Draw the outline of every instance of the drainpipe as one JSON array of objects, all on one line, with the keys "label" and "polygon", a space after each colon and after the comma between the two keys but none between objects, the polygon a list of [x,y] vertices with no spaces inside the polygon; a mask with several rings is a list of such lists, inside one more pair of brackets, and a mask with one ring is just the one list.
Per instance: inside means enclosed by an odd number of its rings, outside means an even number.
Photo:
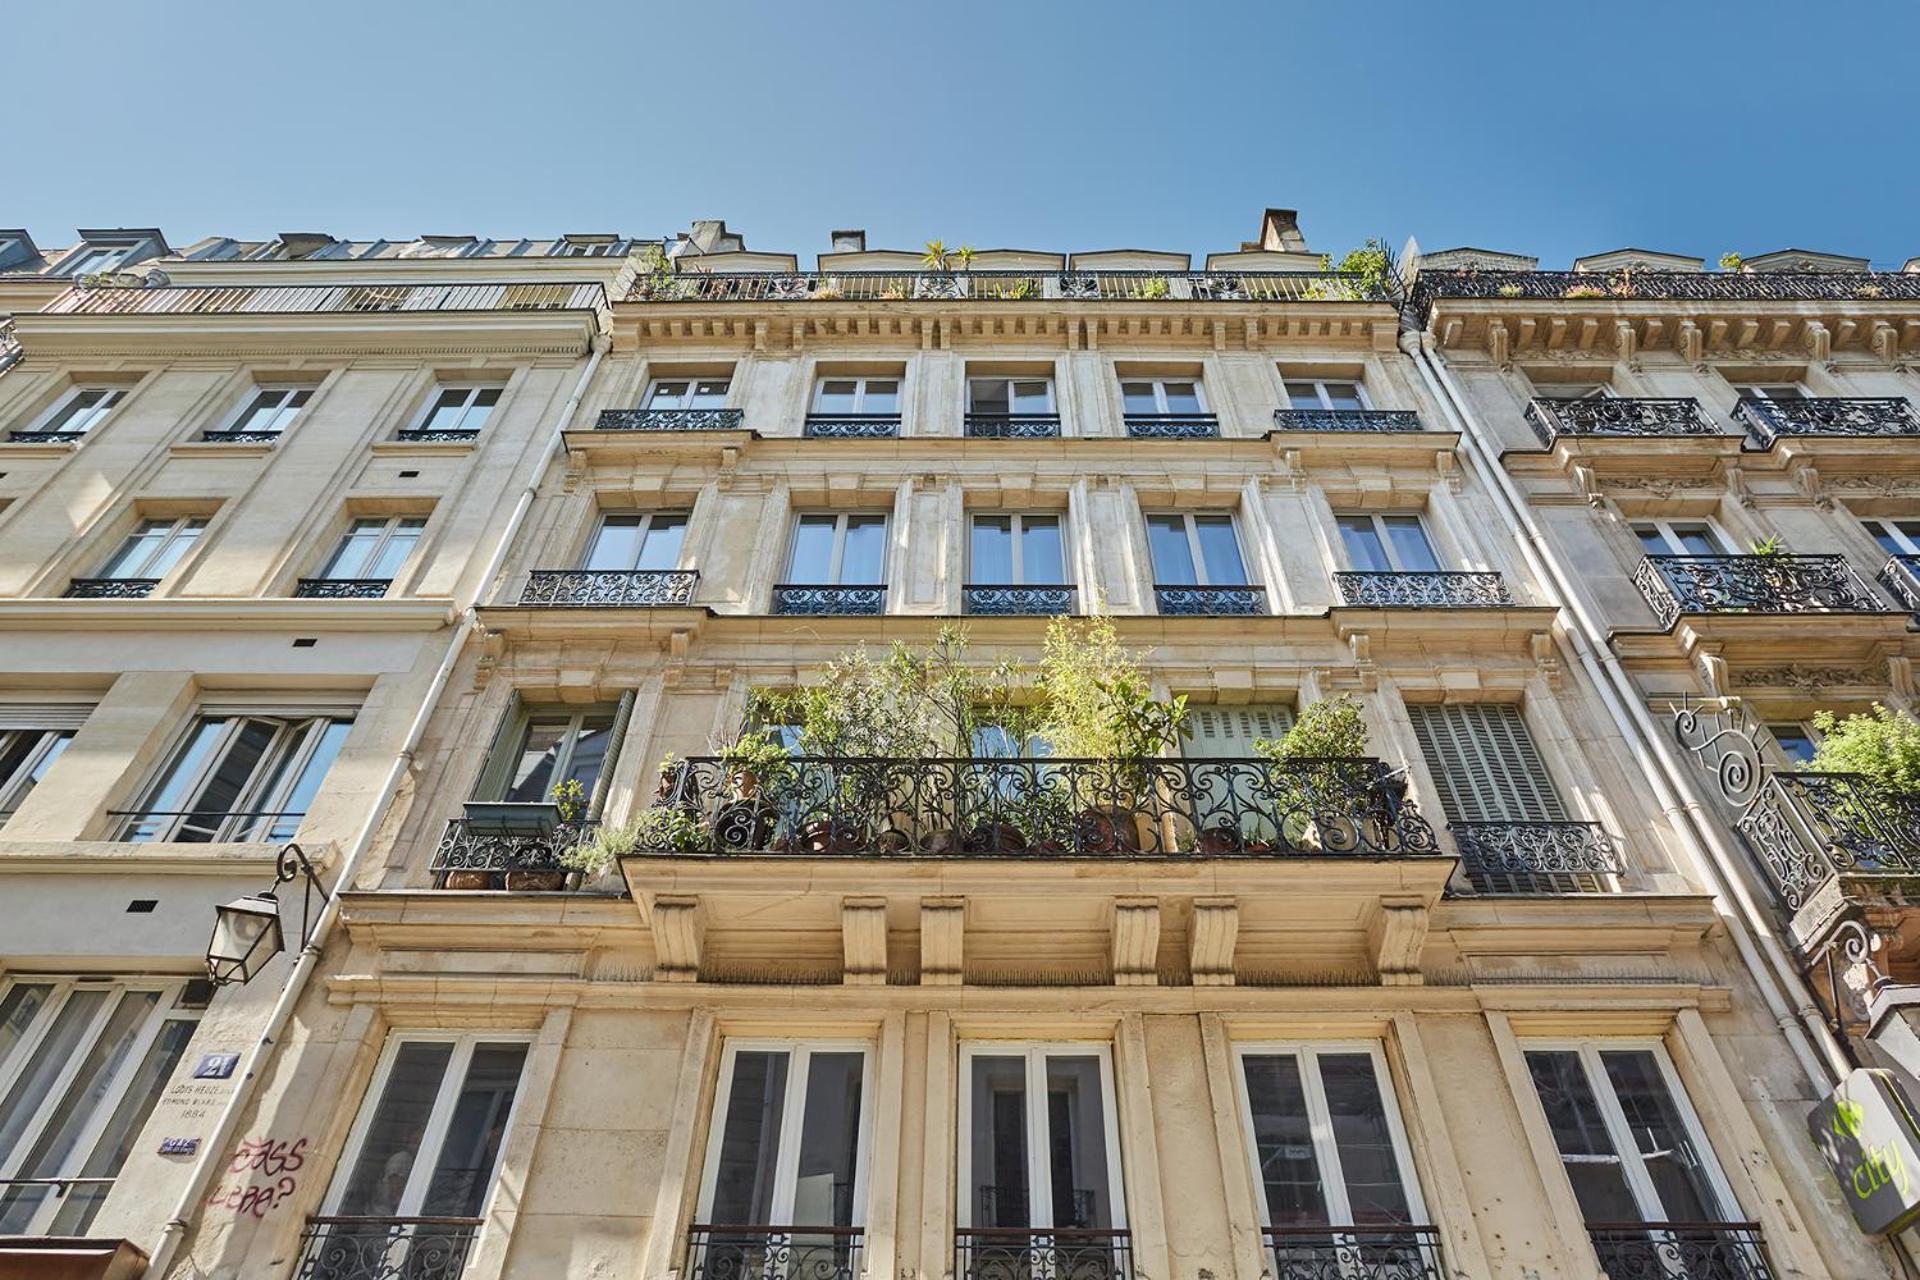
[{"label": "drainpipe", "polygon": [[590,356],[557,421],[556,427],[501,531],[483,573],[478,577],[474,600],[463,611],[429,687],[367,815],[342,860],[332,891],[293,967],[210,1138],[206,1141],[149,1261],[147,1274],[163,1280],[215,1173],[258,1086],[264,1066],[313,975],[341,911],[341,892],[350,887],[398,788],[412,766],[417,749],[471,631],[478,629],[478,605],[488,596],[551,464],[565,449],[564,435],[612,340],[606,332],[592,336]]},{"label": "drainpipe", "polygon": [[1622,735],[1644,749],[1635,755],[1662,808],[1688,846],[1716,901],[1733,904],[1736,910],[1721,909],[1730,936],[1803,1071],[1822,1090],[1843,1078],[1854,1064],[1833,1033],[1780,940],[1767,910],[1754,900],[1743,877],[1742,863],[1670,740],[1660,730],[1608,640],[1607,633],[1586,608],[1558,554],[1535,521],[1528,503],[1498,460],[1498,452],[1442,358],[1430,348],[1431,335],[1408,332],[1401,339],[1429,389],[1460,433],[1470,456],[1492,480],[1494,492],[1528,566],[1548,588],[1552,603],[1576,624],[1561,630],[1582,666],[1596,686]]}]

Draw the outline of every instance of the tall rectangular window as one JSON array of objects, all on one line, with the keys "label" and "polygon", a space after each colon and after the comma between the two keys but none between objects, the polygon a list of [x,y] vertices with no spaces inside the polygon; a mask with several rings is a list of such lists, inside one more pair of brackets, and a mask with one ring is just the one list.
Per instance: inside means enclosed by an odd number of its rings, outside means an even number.
[{"label": "tall rectangular window", "polygon": [[1920,520],[1874,518],[1863,521],[1863,525],[1883,550],[1890,555],[1920,555]]},{"label": "tall rectangular window", "polygon": [[612,738],[618,710],[611,707],[520,711],[511,716],[483,775],[476,799],[520,803],[545,803],[551,799],[556,787],[569,781],[578,782],[586,796],[592,797],[616,744]]},{"label": "tall rectangular window", "polygon": [[1354,570],[1376,572],[1433,573],[1440,571],[1441,565],[1418,514],[1345,513],[1337,515],[1336,519],[1350,564]]},{"label": "tall rectangular window", "polygon": [[[996,1228],[1017,1232],[1049,1228],[1110,1233],[1126,1227],[1110,1063],[1105,1045],[1008,1046],[981,1044],[962,1047],[958,1226],[969,1231],[978,1261],[990,1260],[999,1243]],[[1114,1242],[1103,1238],[1094,1247],[1104,1255]]]},{"label": "tall rectangular window", "polygon": [[209,433],[210,439],[222,436],[277,437],[286,430],[311,398],[314,389],[305,386],[261,387],[236,418],[222,431]]},{"label": "tall rectangular window", "polygon": [[325,580],[391,581],[417,545],[427,522],[424,516],[356,519],[318,575]]},{"label": "tall rectangular window", "polygon": [[1165,513],[1146,516],[1155,584],[1167,586],[1234,586],[1247,584],[1247,573],[1231,514]]},{"label": "tall rectangular window", "polygon": [[972,518],[968,581],[980,584],[1003,585],[1060,584],[1067,582],[1061,520],[1057,515],[977,514]]},{"label": "tall rectangular window", "polygon": [[291,840],[351,729],[352,716],[341,714],[296,716],[239,713],[200,715],[139,808],[128,814],[121,838],[130,841],[230,842]]},{"label": "tall rectangular window", "polygon": [[85,435],[97,427],[126,396],[128,387],[110,386],[76,386],[53,409],[28,429],[14,433],[16,438],[29,439],[37,435],[57,437],[77,437]]},{"label": "tall rectangular window", "polygon": [[967,412],[984,416],[1007,416],[1048,415],[1053,413],[1053,387],[1051,378],[993,377],[971,377],[967,384]]},{"label": "tall rectangular window", "polygon": [[650,383],[642,405],[645,409],[704,409],[725,407],[730,389],[730,379],[725,377],[711,378],[658,378]]},{"label": "tall rectangular window", "polygon": [[158,580],[164,578],[192,548],[206,529],[208,521],[201,517],[182,517],[171,519],[150,519],[142,521],[101,568],[97,577],[116,580],[139,579]]},{"label": "tall rectangular window", "polygon": [[1123,413],[1128,416],[1190,416],[1208,414],[1204,389],[1200,380],[1192,378],[1130,378],[1122,381]]},{"label": "tall rectangular window", "polygon": [[505,390],[500,384],[454,384],[439,387],[419,421],[401,434],[401,438],[472,439],[482,430]]},{"label": "tall rectangular window", "polygon": [[690,513],[682,511],[640,513],[610,513],[604,516],[585,552],[581,568],[588,570],[670,570],[678,567]]},{"label": "tall rectangular window", "polygon": [[1482,702],[1451,704],[1409,703],[1407,708],[1415,735],[1449,820],[1459,822],[1522,822],[1565,821],[1569,816],[1544,761],[1532,739],[1518,705]]},{"label": "tall rectangular window", "polygon": [[1288,377],[1284,380],[1290,408],[1306,410],[1326,409],[1339,410],[1361,410],[1371,407],[1363,387],[1358,381],[1349,379],[1317,379]]},{"label": "tall rectangular window", "polygon": [[789,560],[786,582],[822,585],[878,585],[885,581],[887,516],[882,513],[804,513],[797,518]]},{"label": "tall rectangular window", "polygon": [[1729,542],[1710,521],[1657,519],[1632,522],[1632,527],[1645,552],[1650,555],[1664,554],[1706,556],[1723,555],[1729,552]]},{"label": "tall rectangular window", "polygon": [[31,727],[0,727],[0,822],[10,816],[64,751],[73,738],[75,730],[71,728]]},{"label": "tall rectangular window", "polygon": [[825,377],[817,382],[812,413],[817,416],[891,416],[900,414],[900,380],[896,377],[873,378],[851,377]]}]

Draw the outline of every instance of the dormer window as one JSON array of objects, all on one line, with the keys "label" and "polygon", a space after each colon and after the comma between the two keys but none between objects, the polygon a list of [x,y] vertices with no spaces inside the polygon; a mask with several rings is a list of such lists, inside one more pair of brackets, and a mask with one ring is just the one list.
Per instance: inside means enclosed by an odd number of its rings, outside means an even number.
[{"label": "dormer window", "polygon": [[132,253],[134,246],[130,244],[116,245],[89,245],[84,247],[62,264],[62,271],[67,274],[77,276],[103,273],[113,271],[120,267]]}]

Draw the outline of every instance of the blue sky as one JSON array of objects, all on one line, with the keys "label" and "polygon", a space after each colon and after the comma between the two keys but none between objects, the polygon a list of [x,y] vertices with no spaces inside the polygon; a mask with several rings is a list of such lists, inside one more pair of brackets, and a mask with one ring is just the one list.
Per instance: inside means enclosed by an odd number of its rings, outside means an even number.
[{"label": "blue sky", "polygon": [[[1920,4],[1864,0],[1832,5],[1683,2],[1176,3],[978,0],[939,6],[871,0],[663,5],[584,0],[542,5],[404,0],[308,4],[125,0],[9,0],[0,21],[0,82],[8,85],[8,138],[0,165],[0,225],[25,225],[43,245],[65,242],[76,226],[159,225],[179,244],[213,233],[259,238],[294,229],[358,237],[611,231],[654,236],[700,217],[724,217],[757,248],[819,252],[831,227],[866,227],[873,246],[911,247],[931,237],[983,247],[1227,249],[1254,234],[1262,207],[1296,207],[1314,248],[1339,251],[1372,234],[1437,248],[1465,243],[1537,254],[1548,265],[1624,244],[1715,257],[1795,245],[1899,262],[1920,253],[1920,169],[1911,129]],[[115,39],[74,41],[79,24]]]}]

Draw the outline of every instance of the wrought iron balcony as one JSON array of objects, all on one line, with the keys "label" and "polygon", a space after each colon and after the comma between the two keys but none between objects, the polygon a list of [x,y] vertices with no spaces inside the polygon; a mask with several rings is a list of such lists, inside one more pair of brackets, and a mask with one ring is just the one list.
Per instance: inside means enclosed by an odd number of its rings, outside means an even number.
[{"label": "wrought iron balcony", "polygon": [[1560,437],[1662,437],[1717,436],[1726,434],[1706,416],[1695,398],[1585,397],[1576,399],[1537,398],[1530,400],[1524,415],[1543,447],[1551,448]]},{"label": "wrought iron balcony", "polygon": [[157,578],[73,578],[63,596],[78,599],[139,599],[149,597],[161,580]]},{"label": "wrought iron balcony", "polygon": [[1920,878],[1920,795],[1888,793],[1854,773],[1771,770],[1736,825],[1766,870],[1787,910],[1796,912],[1838,877]]},{"label": "wrought iron balcony", "polygon": [[519,829],[463,817],[449,820],[430,866],[438,888],[467,889],[553,890],[565,887],[571,874],[559,861],[560,855],[592,837],[599,824],[594,820],[560,821]]},{"label": "wrought iron balcony", "polygon": [[1305,409],[1283,408],[1275,411],[1275,430],[1283,431],[1372,432],[1385,433],[1418,432],[1423,429],[1417,414],[1413,411],[1368,409]]},{"label": "wrought iron balcony", "polygon": [[1528,822],[1452,822],[1448,826],[1462,857],[1462,868],[1475,892],[1484,894],[1584,894],[1611,892],[1624,869],[1613,841],[1598,823],[1574,821],[1532,821]]},{"label": "wrought iron balcony", "polygon": [[1595,1252],[1609,1280],[1771,1280],[1776,1276],[1764,1248],[1759,1226],[1751,1223],[1645,1223],[1589,1224],[1588,1229]]},{"label": "wrought iron balcony", "polygon": [[1430,1226],[1369,1226],[1268,1227],[1263,1232],[1271,1266],[1271,1280],[1447,1280],[1449,1273],[1444,1269],[1438,1229]]},{"label": "wrought iron balcony", "polygon": [[1175,585],[1156,585],[1154,589],[1158,613],[1171,616],[1259,616],[1268,614],[1265,586],[1240,584],[1211,586]]},{"label": "wrought iron balcony", "polygon": [[1061,436],[1061,417],[1057,414],[998,414],[969,412],[964,415],[963,429],[965,437],[987,439],[1032,439],[1057,438]]},{"label": "wrought iron balcony", "polygon": [[815,439],[881,439],[899,437],[903,418],[898,414],[827,415],[809,414],[803,424],[803,437]]},{"label": "wrought iron balcony", "polygon": [[300,1261],[293,1280],[459,1280],[483,1219],[462,1217],[417,1217],[413,1218],[318,1216],[308,1218],[301,1240]]},{"label": "wrought iron balcony", "polygon": [[1217,414],[1124,414],[1124,424],[1127,435],[1132,438],[1143,439],[1179,440],[1219,438],[1220,432]]},{"label": "wrought iron balcony", "polygon": [[780,584],[773,588],[772,606],[775,615],[832,615],[877,616],[884,612],[886,589],[885,585],[834,585]]},{"label": "wrought iron balcony", "polygon": [[1044,585],[1002,585],[968,584],[963,586],[964,607],[967,614],[1011,616],[1048,616],[1074,613],[1078,589],[1072,584]]},{"label": "wrought iron balcony", "polygon": [[1634,572],[1634,582],[1664,628],[1671,628],[1680,616],[1691,614],[1778,615],[1831,612],[1882,613],[1896,611],[1873,595],[1843,555],[1661,555],[1645,556]]},{"label": "wrought iron balcony", "polygon": [[956,271],[704,272],[692,269],[663,279],[641,276],[626,298],[636,302],[905,302],[909,301],[1024,302],[1072,301],[1143,302],[1391,302],[1390,292],[1357,276],[1335,272],[1278,272],[1026,271],[972,270]]},{"label": "wrought iron balcony", "polygon": [[323,599],[382,599],[391,585],[391,579],[355,579],[303,578],[298,581],[294,594],[296,598]]},{"label": "wrought iron balcony", "polygon": [[1343,605],[1353,607],[1386,608],[1496,608],[1513,606],[1515,602],[1501,574],[1494,572],[1446,571],[1408,572],[1378,571],[1342,571],[1332,574]]},{"label": "wrought iron balcony", "polygon": [[665,854],[804,853],[845,856],[1309,856],[1390,858],[1439,855],[1436,833],[1406,796],[1403,780],[1378,759],[1146,759],[1116,760],[986,757],[862,758],[795,756],[746,774],[716,756],[682,760],[664,785],[660,803],[687,818]]},{"label": "wrought iron balcony", "polygon": [[1920,555],[1894,554],[1878,575],[1878,580],[1901,605],[1910,612],[1920,614]]},{"label": "wrought iron balcony", "polygon": [[975,1227],[955,1229],[954,1280],[1132,1280],[1131,1234],[1124,1229]]},{"label": "wrought iron balcony", "polygon": [[1675,272],[1638,270],[1614,272],[1471,270],[1423,270],[1411,290],[1407,306],[1412,318],[1423,326],[1434,302],[1442,299],[1619,301],[1782,302],[1841,300],[1920,300],[1920,274],[1900,272]]},{"label": "wrought iron balcony", "polygon": [[479,433],[478,429],[442,429],[430,430],[411,429],[398,432],[395,438],[398,442],[412,443],[469,443],[477,440]]},{"label": "wrought iron balcony", "polygon": [[36,431],[19,430],[7,432],[5,443],[16,444],[70,444],[77,443],[86,437],[84,432],[48,431]]},{"label": "wrought iron balcony", "polygon": [[1880,437],[1920,436],[1920,422],[1905,398],[1830,398],[1774,399],[1746,396],[1738,400],[1733,416],[1760,447],[1770,447],[1782,436]]},{"label": "wrought iron balcony", "polygon": [[533,570],[519,600],[520,606],[571,607],[637,607],[642,608],[685,607],[691,605],[699,578],[698,570]]},{"label": "wrought iron balcony", "polygon": [[476,312],[602,310],[608,303],[600,283],[508,283],[392,284],[285,285],[255,286],[249,285],[73,288],[48,303],[42,315],[136,315]]},{"label": "wrought iron balcony", "polygon": [[690,1225],[684,1280],[862,1280],[864,1231],[858,1227],[816,1226],[759,1226],[712,1224]]},{"label": "wrought iron balcony", "polygon": [[723,430],[741,430],[744,424],[744,410],[737,408],[710,408],[688,409],[647,408],[643,409],[605,409],[599,415],[594,428],[599,431],[632,431],[665,432]]},{"label": "wrought iron balcony", "polygon": [[207,443],[248,444],[274,444],[282,437],[282,431],[207,430],[202,433],[201,441]]}]

